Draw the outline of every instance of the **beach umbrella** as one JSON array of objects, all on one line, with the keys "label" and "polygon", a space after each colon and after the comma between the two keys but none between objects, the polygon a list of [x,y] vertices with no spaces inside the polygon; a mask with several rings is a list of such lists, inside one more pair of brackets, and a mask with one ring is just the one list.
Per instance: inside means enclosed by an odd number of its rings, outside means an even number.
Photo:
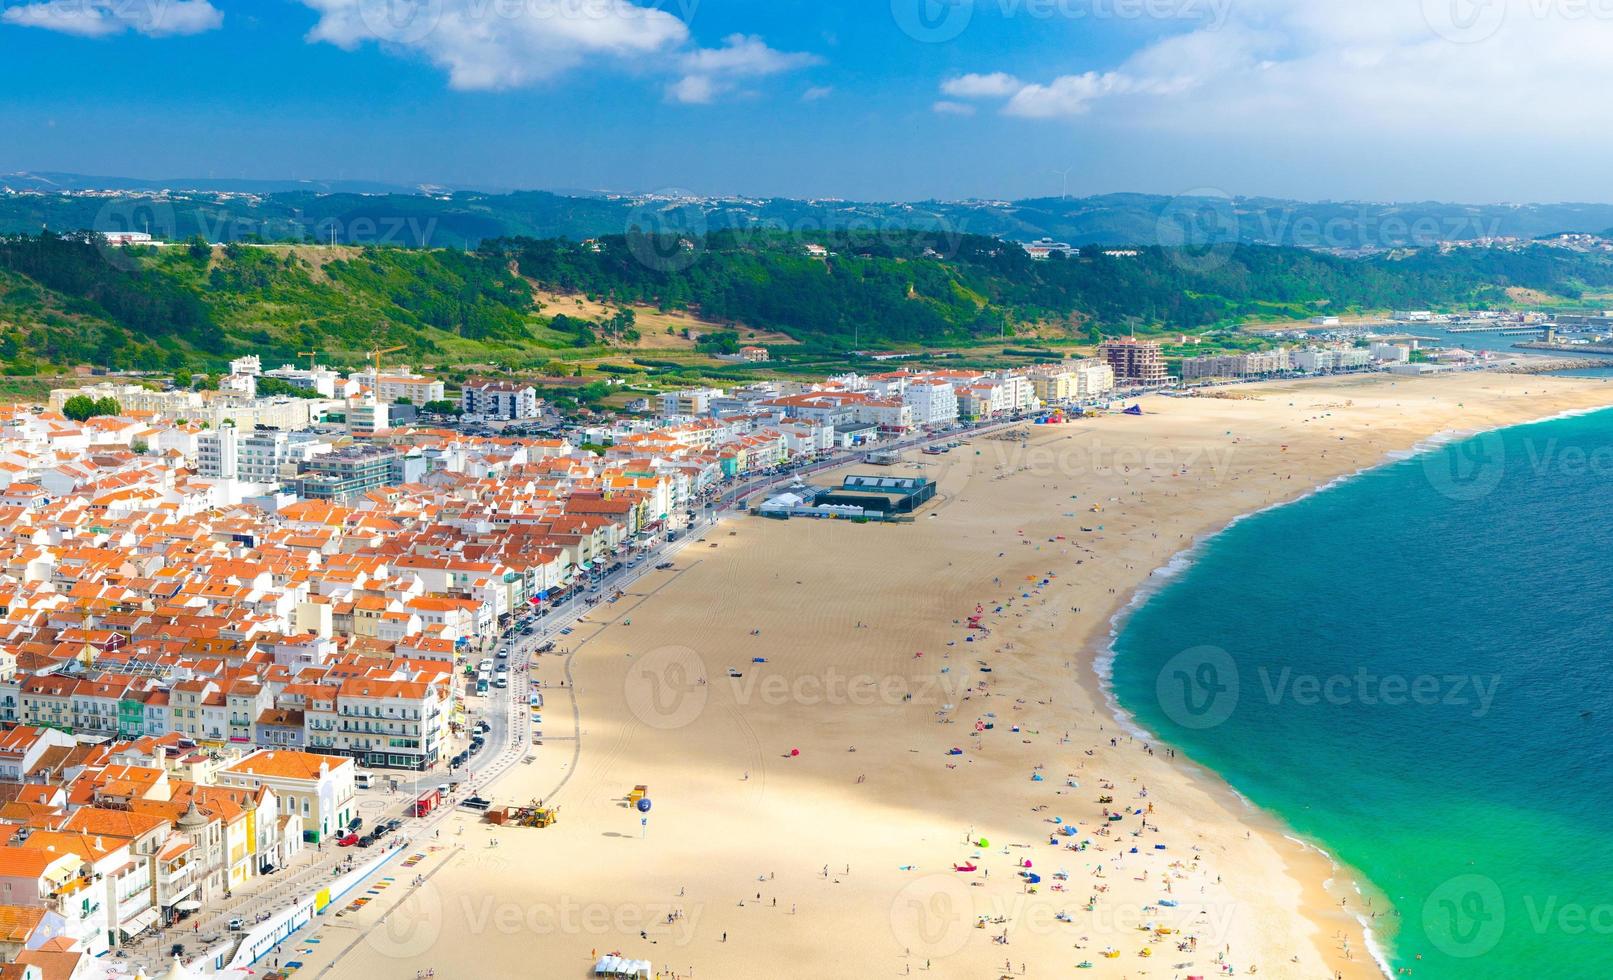
[{"label": "beach umbrella", "polygon": [[173,960],[169,970],[164,976],[163,980],[191,980],[192,974],[183,964],[180,958],[176,956]]}]

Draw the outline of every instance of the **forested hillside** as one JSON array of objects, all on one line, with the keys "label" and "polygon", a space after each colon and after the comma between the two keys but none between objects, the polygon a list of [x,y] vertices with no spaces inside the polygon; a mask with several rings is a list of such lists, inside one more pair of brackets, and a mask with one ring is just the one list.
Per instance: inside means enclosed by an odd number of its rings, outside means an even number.
[{"label": "forested hillside", "polygon": [[[629,234],[588,240],[516,238],[490,240],[480,250],[190,244],[165,247],[112,247],[93,234],[0,238],[0,374],[84,364],[114,369],[216,368],[231,356],[250,352],[278,362],[312,349],[330,363],[353,365],[370,348],[400,346],[413,363],[537,365],[559,354],[617,350],[640,341],[631,305],[688,312],[709,323],[785,333],[811,351],[830,352],[877,346],[961,345],[1019,335],[1092,339],[1103,331],[1192,331],[1244,322],[1397,307],[1503,306],[1510,286],[1566,301],[1613,288],[1613,260],[1554,248],[1411,250],[1369,259],[1340,258],[1300,249],[1226,243],[1195,251],[1149,247],[1108,252],[1096,247],[1036,262],[1018,245],[989,237],[918,231],[785,233],[725,231],[702,236]],[[568,300],[555,305],[553,293],[587,297],[589,314]],[[541,307],[534,286],[551,300]]]},{"label": "forested hillside", "polygon": [[[1346,260],[1301,249],[1225,244],[1198,251],[1144,247],[1112,255],[1092,247],[1075,256],[1033,260],[1021,247],[992,238],[921,232],[900,234],[828,232],[803,236],[722,232],[698,240],[671,236],[608,236],[589,242],[519,239],[489,242],[483,252],[513,258],[523,275],[547,286],[620,301],[698,310],[704,317],[779,330],[819,342],[850,342],[853,337],[896,343],[950,343],[1053,322],[1082,334],[1121,327],[1194,329],[1250,319],[1405,306],[1505,304],[1505,288],[1519,285],[1568,299],[1613,285],[1613,261],[1550,248],[1421,250],[1394,257]],[[808,244],[824,246],[827,257],[808,255]]]}]

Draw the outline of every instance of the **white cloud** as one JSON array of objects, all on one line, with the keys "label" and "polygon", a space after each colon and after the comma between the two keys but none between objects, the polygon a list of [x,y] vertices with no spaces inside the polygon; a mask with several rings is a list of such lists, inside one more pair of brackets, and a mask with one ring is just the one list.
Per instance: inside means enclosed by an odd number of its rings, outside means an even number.
[{"label": "white cloud", "polygon": [[948,79],[941,84],[942,94],[960,98],[977,98],[1006,97],[1019,90],[1024,85],[1019,79],[1007,73],[998,72],[989,74],[968,74]]},{"label": "white cloud", "polygon": [[668,12],[634,5],[626,0],[523,0],[519,3],[498,3],[487,0],[300,0],[321,15],[307,38],[351,50],[371,41],[393,50],[414,52],[448,72],[450,87],[465,90],[497,90],[523,86],[564,72],[596,57],[619,58],[656,55],[680,48],[689,39],[686,24]]},{"label": "white cloud", "polygon": [[1185,78],[1153,78],[1133,76],[1115,72],[1098,73],[1087,72],[1082,74],[1061,76],[1046,84],[1030,84],[1022,86],[1008,101],[1003,110],[1005,114],[1031,118],[1044,118],[1079,115],[1087,112],[1094,102],[1109,96],[1132,94],[1167,95],[1189,89],[1194,82]]},{"label": "white cloud", "polygon": [[940,94],[957,98],[996,99],[1002,113],[1031,119],[1105,118],[1159,135],[1223,136],[1229,143],[1283,134],[1286,139],[1333,140],[1368,134],[1376,140],[1392,132],[1433,146],[1439,139],[1578,140],[1607,131],[1605,102],[1585,94],[1613,87],[1613,3],[1578,0],[1362,0],[1348,4],[1295,0],[1237,0],[1211,23],[1183,23],[1178,31],[1148,42],[1115,64],[1077,64],[1049,79],[1023,82],[1004,72],[970,74],[942,80]]},{"label": "white cloud", "polygon": [[10,7],[0,14],[0,21],[11,25],[40,28],[83,37],[104,37],[131,31],[153,37],[197,34],[216,29],[222,25],[223,14],[207,0],[47,0],[42,2]]},{"label": "white cloud", "polygon": [[774,50],[759,37],[734,33],[716,48],[691,48],[689,28],[681,19],[653,4],[642,6],[628,0],[300,0],[320,15],[307,39],[351,50],[370,42],[395,53],[412,53],[447,71],[450,87],[462,90],[505,90],[533,84],[594,61],[614,59],[641,70],[661,65],[678,74],[665,88],[670,101],[701,105],[740,90],[744,80],[765,77],[820,63],[815,55]]},{"label": "white cloud", "polygon": [[743,81],[783,73],[818,64],[821,59],[811,54],[778,51],[768,46],[760,37],[736,34],[726,37],[721,47],[693,50],[683,55],[679,61],[683,76],[668,87],[668,96],[674,101],[692,104],[705,104],[739,88]]},{"label": "white cloud", "polygon": [[714,101],[719,93],[718,85],[710,76],[692,75],[676,80],[668,85],[668,97],[673,101],[685,104],[708,104]]},{"label": "white cloud", "polygon": [[801,102],[815,102],[826,98],[833,94],[834,90],[833,86],[810,86],[801,95]]},{"label": "white cloud", "polygon": [[964,103],[947,100],[938,100],[932,104],[932,111],[941,114],[968,116],[974,115],[976,111],[974,106]]}]

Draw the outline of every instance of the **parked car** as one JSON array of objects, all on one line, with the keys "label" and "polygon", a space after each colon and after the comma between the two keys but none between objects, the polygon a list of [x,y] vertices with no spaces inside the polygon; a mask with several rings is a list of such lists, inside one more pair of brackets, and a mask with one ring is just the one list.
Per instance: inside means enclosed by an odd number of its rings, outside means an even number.
[{"label": "parked car", "polygon": [[359,842],[359,836],[355,833],[349,833],[337,839],[337,845],[341,847],[350,847]]},{"label": "parked car", "polygon": [[233,917],[228,922],[228,930],[234,932],[238,932],[244,930],[244,920],[239,917]]},{"label": "parked car", "polygon": [[362,817],[354,817],[349,822],[347,826],[348,833],[357,832],[363,825],[363,821]]}]

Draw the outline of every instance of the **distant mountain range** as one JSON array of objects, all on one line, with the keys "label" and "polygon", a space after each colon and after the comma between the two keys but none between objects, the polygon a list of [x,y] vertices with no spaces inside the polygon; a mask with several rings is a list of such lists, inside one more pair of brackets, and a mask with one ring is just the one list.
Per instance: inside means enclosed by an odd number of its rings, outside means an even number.
[{"label": "distant mountain range", "polygon": [[52,230],[148,231],[160,239],[183,240],[199,235],[211,242],[255,240],[473,248],[486,239],[515,236],[581,239],[640,230],[694,234],[723,230],[918,230],[989,236],[1024,242],[1047,238],[1077,246],[1198,245],[1228,241],[1319,249],[1349,255],[1451,242],[1538,238],[1563,233],[1597,234],[1613,227],[1613,204],[1578,203],[1469,205],[1448,203],[1310,202],[1201,193],[1178,197],[1123,193],[1080,198],[1042,198],[1014,201],[926,201],[910,203],[480,190],[398,186],[375,182],[218,179],[150,180],[55,173],[0,174],[0,234]]}]

